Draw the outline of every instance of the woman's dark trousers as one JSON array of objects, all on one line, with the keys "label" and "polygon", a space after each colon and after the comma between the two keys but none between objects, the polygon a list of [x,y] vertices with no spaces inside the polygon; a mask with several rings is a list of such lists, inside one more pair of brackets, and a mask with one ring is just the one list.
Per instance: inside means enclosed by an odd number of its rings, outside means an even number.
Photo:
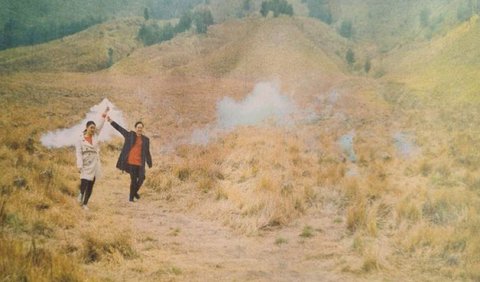
[{"label": "woman's dark trousers", "polygon": [[93,180],[81,179],[81,183],[80,187],[81,193],[83,196],[83,205],[87,205],[88,203],[88,201],[91,195],[93,190],[93,186],[95,182],[95,177]]}]

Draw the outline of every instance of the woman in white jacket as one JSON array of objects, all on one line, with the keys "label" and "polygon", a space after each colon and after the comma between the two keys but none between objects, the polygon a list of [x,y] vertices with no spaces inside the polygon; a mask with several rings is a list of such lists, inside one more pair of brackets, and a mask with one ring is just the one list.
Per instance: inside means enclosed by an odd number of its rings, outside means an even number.
[{"label": "woman in white jacket", "polygon": [[79,169],[81,181],[80,186],[80,193],[78,199],[84,209],[88,210],[87,204],[92,193],[95,180],[100,177],[101,169],[99,150],[98,136],[104,124],[106,115],[109,109],[108,106],[97,126],[94,121],[87,121],[86,128],[76,144],[76,150],[77,168]]}]

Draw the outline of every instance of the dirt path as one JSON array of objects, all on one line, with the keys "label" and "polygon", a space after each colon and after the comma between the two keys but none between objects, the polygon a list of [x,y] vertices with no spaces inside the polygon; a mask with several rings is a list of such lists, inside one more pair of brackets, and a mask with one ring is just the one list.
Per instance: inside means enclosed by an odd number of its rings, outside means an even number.
[{"label": "dirt path", "polygon": [[[248,237],[234,232],[220,223],[208,221],[191,214],[184,214],[176,212],[179,208],[158,199],[157,195],[146,187],[142,188],[140,200],[134,203],[127,202],[129,176],[116,171],[111,160],[104,167],[104,178],[96,184],[89,211],[83,211],[86,219],[75,232],[79,234],[91,233],[101,236],[110,233],[124,232],[130,236],[136,256],[126,259],[122,257],[87,264],[86,271],[98,277],[114,281],[343,281],[360,280],[344,269],[351,261],[340,251],[346,249],[342,242],[342,227],[332,208],[313,209],[312,213],[284,228],[264,232],[259,236]],[[312,237],[303,237],[299,235],[307,224],[312,227]]]},{"label": "dirt path", "polygon": [[[101,157],[107,159],[103,169],[104,178],[96,184],[89,211],[82,211],[85,215],[86,221],[81,224],[77,233],[103,234],[120,233],[128,235],[136,255],[132,258],[118,258],[87,264],[86,271],[106,280],[119,281],[360,281],[385,280],[381,273],[365,273],[361,270],[364,259],[353,251],[353,238],[346,233],[344,213],[339,214],[335,205],[317,203],[317,207],[309,207],[304,215],[284,227],[262,232],[255,236],[247,236],[238,233],[216,221],[209,221],[191,212],[187,213],[176,203],[164,201],[160,195],[145,185],[141,191],[141,199],[133,204],[128,202],[129,175],[120,173],[115,167],[116,156],[106,152]],[[300,236],[308,225],[310,236]],[[321,195],[334,199],[340,195],[327,195],[325,190]]]}]

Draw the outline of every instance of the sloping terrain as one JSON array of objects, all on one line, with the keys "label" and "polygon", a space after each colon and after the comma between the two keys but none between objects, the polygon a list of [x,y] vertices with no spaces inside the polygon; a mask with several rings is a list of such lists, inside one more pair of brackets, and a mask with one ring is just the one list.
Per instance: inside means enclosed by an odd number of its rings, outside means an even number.
[{"label": "sloping terrain", "polygon": [[[61,277],[75,268],[70,280],[185,281],[225,280],[288,281],[297,280],[313,281],[392,280],[433,281],[452,279],[474,280],[479,278],[478,237],[478,169],[467,164],[458,167],[457,148],[470,152],[467,143],[473,135],[453,135],[465,145],[450,149],[443,138],[449,132],[458,133],[446,123],[435,124],[431,115],[437,104],[420,103],[416,95],[426,95],[445,86],[442,79],[427,88],[416,88],[416,73],[429,78],[432,69],[456,65],[461,73],[471,61],[469,52],[455,50],[476,45],[478,26],[475,19],[450,34],[462,34],[449,42],[449,34],[423,49],[407,51],[407,55],[392,53],[385,61],[386,76],[378,79],[352,75],[343,55],[354,44],[336,35],[330,27],[312,19],[280,17],[273,19],[255,18],[231,21],[211,27],[206,35],[183,34],[168,42],[144,48],[135,47],[129,56],[121,56],[111,68],[99,72],[75,73],[82,64],[92,66],[96,56],[79,57],[76,64],[66,56],[57,59],[48,56],[61,42],[31,47],[42,51],[44,63],[32,68],[18,54],[28,55],[22,48],[0,52],[9,72],[18,64],[20,73],[3,73],[0,82],[0,94],[5,103],[0,125],[10,134],[1,136],[0,167],[8,173],[1,179],[2,197],[0,212],[3,243],[15,242],[24,246],[17,252],[15,268],[8,268],[8,256],[2,253],[2,274],[21,279],[22,268],[30,270],[25,277]],[[78,178],[72,149],[46,149],[37,141],[43,132],[74,125],[89,108],[106,96],[123,111],[130,127],[137,120],[143,120],[152,143],[154,166],[148,173],[139,202],[127,204],[128,176],[117,171],[114,166],[122,140],[110,141],[102,146],[105,177],[95,185],[89,211],[84,212],[75,203]],[[232,128],[222,128],[222,101],[230,97],[234,106],[252,98],[263,82],[274,92],[290,105],[286,124],[272,116],[252,123],[238,123]],[[78,35],[68,50],[95,43],[97,27]],[[120,21],[118,34],[112,29],[112,41],[131,46],[134,20],[128,37],[122,30],[124,21]],[[56,254],[65,262],[73,258],[73,265],[61,264],[63,272],[42,262],[57,261]],[[196,142],[194,132],[204,132],[208,142]],[[432,57],[418,56],[426,50],[438,50]],[[425,59],[409,70],[416,58]],[[436,49],[443,40],[450,43]],[[261,100],[255,100],[254,106],[262,106]]]},{"label": "sloping terrain", "polygon": [[[0,53],[0,72],[27,71],[60,72],[89,72],[96,71],[107,68],[115,62],[127,56],[137,48],[141,46],[140,42],[135,39],[143,19],[138,18],[133,18],[125,20],[115,20],[92,27],[76,34],[46,43],[37,45],[9,49]],[[110,48],[112,53],[110,60],[109,53]]]},{"label": "sloping terrain", "polygon": [[407,84],[411,88],[423,92],[434,92],[441,95],[448,93],[450,103],[452,99],[459,99],[455,102],[460,102],[461,99],[471,99],[476,100],[475,95],[478,91],[478,84],[475,77],[478,77],[479,55],[478,49],[480,26],[477,15],[468,21],[457,27],[441,38],[420,45],[410,49],[392,53],[387,64],[388,68],[391,72],[390,79]]}]

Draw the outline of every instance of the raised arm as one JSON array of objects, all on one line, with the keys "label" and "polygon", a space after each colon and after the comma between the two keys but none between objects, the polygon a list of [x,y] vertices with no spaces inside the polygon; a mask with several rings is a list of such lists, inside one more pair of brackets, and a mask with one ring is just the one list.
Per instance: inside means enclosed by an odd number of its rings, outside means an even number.
[{"label": "raised arm", "polygon": [[122,127],[114,121],[108,116],[107,115],[107,120],[112,126],[114,128],[118,131],[126,138],[128,137],[128,131]]},{"label": "raised arm", "polygon": [[98,123],[97,124],[97,134],[99,135],[104,125],[105,119],[107,116],[108,110],[109,112],[109,108],[107,105],[107,107],[104,112],[103,112],[101,117],[102,117]]}]

